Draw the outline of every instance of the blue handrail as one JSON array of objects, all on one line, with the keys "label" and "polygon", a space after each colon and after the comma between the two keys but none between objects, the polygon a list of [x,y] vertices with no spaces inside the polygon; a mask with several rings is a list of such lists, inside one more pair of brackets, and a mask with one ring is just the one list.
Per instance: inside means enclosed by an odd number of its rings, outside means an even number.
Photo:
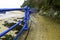
[{"label": "blue handrail", "polygon": [[8,29],[1,33],[0,36],[1,38],[3,36],[14,28],[19,25],[22,21],[21,21],[19,22],[18,22],[12,26]]},{"label": "blue handrail", "polygon": [[19,36],[24,32],[22,31],[28,30],[28,21],[30,18],[29,19],[30,15],[30,10],[29,12],[30,8],[26,6],[23,8],[25,9],[25,13],[24,22],[24,26],[23,27],[14,39],[15,40],[17,40]]},{"label": "blue handrail", "polygon": [[16,39],[22,34],[24,30],[28,30],[28,21],[30,18],[30,11],[28,10],[30,10],[28,6],[23,7],[25,8],[21,8],[9,9],[0,9],[0,12],[4,12],[11,11],[20,10],[18,11],[23,10],[25,11],[25,15],[23,20],[21,22],[20,20],[15,24],[8,29],[1,33],[0,32],[0,37],[4,36],[4,35],[16,27],[23,21],[24,22],[24,26],[23,27],[14,39],[14,40],[18,40]]},{"label": "blue handrail", "polygon": [[28,22],[30,18],[30,13],[35,11],[32,10],[31,12],[31,9],[27,6],[23,7],[25,8],[20,8],[10,9],[12,8],[8,9],[0,9],[0,13],[3,13],[4,11],[4,13],[8,11],[14,11],[19,10],[17,11],[24,10],[25,11],[25,15],[23,20],[21,22],[20,20],[15,24],[8,29],[1,33],[0,32],[0,37],[4,36],[4,35],[16,27],[23,21],[24,23],[24,25],[20,31],[16,36],[14,39],[15,40],[17,40],[19,36],[24,32],[22,31],[28,30]]}]

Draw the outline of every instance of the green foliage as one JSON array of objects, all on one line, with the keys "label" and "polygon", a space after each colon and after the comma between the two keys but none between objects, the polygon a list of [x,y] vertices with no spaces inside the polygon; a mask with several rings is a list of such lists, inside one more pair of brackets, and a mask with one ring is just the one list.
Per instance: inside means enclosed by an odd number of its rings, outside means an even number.
[{"label": "green foliage", "polygon": [[[42,11],[47,13],[46,14],[42,13],[42,15],[45,15],[53,17],[59,17],[60,15],[58,11],[60,11],[60,0],[27,0],[27,2],[26,0],[22,6],[23,7],[27,5],[31,7],[31,8],[35,8],[39,10],[39,11],[44,10]],[[57,11],[57,14],[55,16],[55,12]],[[51,9],[53,10],[50,10]],[[52,13],[52,11],[53,11],[53,12]]]},{"label": "green foliage", "polygon": [[[22,22],[21,25],[19,25],[15,28],[12,30],[18,30],[18,33],[20,31],[24,24],[24,22]],[[7,23],[7,22],[3,25],[9,28],[15,24],[16,23]]]},{"label": "green foliage", "polygon": [[54,5],[56,5],[60,6],[60,0],[54,0]]},{"label": "green foliage", "polygon": [[13,40],[14,37],[10,35],[4,35],[7,37],[3,40]]},{"label": "green foliage", "polygon": [[10,35],[5,35],[5,38],[0,38],[0,39],[5,40],[13,40],[14,38],[14,36]]},{"label": "green foliage", "polygon": [[[13,40],[15,36],[13,36],[10,34],[8,35],[7,33],[4,37],[0,38],[0,40]],[[20,31],[24,24],[23,20],[22,23],[17,26],[17,27],[12,30],[14,31],[18,31],[14,33],[16,34]],[[4,25],[3,23],[4,26],[9,28],[15,24],[16,23],[10,22],[12,23],[8,23],[6,20]],[[13,20],[16,21],[18,20]],[[18,19],[20,19],[19,17]]]},{"label": "green foliage", "polygon": [[7,26],[9,28],[15,24],[16,23],[5,23],[4,26]]},{"label": "green foliage", "polygon": [[41,8],[45,9],[44,8],[46,9],[48,7],[52,7],[53,5],[53,8],[55,4],[56,5],[60,6],[60,0],[28,0],[26,1],[25,1],[23,5],[22,6],[22,7],[28,5],[28,6],[36,8],[40,10]]}]

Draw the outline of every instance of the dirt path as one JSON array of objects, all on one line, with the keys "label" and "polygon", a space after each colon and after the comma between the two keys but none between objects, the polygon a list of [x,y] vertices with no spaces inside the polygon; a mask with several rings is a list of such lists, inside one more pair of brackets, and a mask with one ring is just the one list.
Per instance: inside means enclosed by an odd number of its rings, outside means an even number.
[{"label": "dirt path", "polygon": [[[29,35],[28,35],[26,40],[60,40],[60,24],[55,22],[55,21],[53,21],[50,18],[46,18],[37,14],[33,14],[33,15],[31,15],[31,20],[32,20],[32,23],[31,23],[31,29],[30,29]],[[14,34],[14,33],[12,33],[14,31],[10,32],[11,34]],[[26,32],[24,32],[24,34],[22,34],[24,38],[24,35]],[[19,38],[19,40],[22,40]],[[5,29],[3,28],[3,29]],[[3,23],[3,22],[2,22]],[[2,25],[2,24],[1,24]],[[0,29],[1,30],[1,29]],[[0,32],[1,32],[1,31]],[[22,38],[23,39],[23,38]]]},{"label": "dirt path", "polygon": [[32,24],[31,23],[32,26],[30,30],[30,32],[27,38],[27,40],[40,40],[41,38],[40,39],[41,35],[41,26],[39,22],[40,21],[36,21],[38,20],[33,16],[31,16]]},{"label": "dirt path", "polygon": [[36,16],[31,16],[32,24],[32,26],[30,30],[29,34],[27,38],[27,40],[60,40],[60,24],[58,24],[49,19],[50,20],[43,18],[45,17],[39,16],[37,13]]}]

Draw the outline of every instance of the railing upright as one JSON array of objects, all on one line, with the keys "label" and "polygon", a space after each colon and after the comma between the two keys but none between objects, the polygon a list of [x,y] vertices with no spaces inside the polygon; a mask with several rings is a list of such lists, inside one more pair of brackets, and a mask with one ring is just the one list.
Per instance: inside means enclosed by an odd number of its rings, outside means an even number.
[{"label": "railing upright", "polygon": [[18,22],[14,25],[12,26],[8,29],[1,33],[0,32],[0,37],[4,36],[4,35],[13,29],[17,26],[23,21],[24,23],[24,25],[20,31],[14,39],[15,40],[19,39],[18,38],[23,32],[24,31],[28,30],[28,22],[30,18],[30,8],[28,6],[24,6],[26,7],[19,9],[21,8],[15,9],[0,9],[0,12],[4,12],[11,11],[20,10],[18,11],[23,10],[25,11],[25,15],[23,20],[22,21],[18,20],[20,21]]}]

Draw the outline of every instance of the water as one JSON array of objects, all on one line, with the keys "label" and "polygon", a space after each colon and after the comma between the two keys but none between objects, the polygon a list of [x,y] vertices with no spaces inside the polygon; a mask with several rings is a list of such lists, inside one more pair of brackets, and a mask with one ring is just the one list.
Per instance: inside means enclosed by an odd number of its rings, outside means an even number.
[{"label": "water", "polygon": [[3,19],[13,17],[20,17],[20,18],[24,17],[24,13],[22,12],[20,12],[20,13],[16,11],[17,12],[7,12],[4,14],[0,13],[0,20]]},{"label": "water", "polygon": [[[2,33],[4,30],[8,29],[8,27],[6,27],[3,25],[4,24],[4,21],[10,21],[10,22],[13,21],[14,19],[17,19],[18,20],[17,18],[21,18],[24,17],[24,13],[23,12],[15,11],[15,12],[6,12],[6,14],[0,14],[0,33]],[[19,20],[20,20],[20,19]]]}]

